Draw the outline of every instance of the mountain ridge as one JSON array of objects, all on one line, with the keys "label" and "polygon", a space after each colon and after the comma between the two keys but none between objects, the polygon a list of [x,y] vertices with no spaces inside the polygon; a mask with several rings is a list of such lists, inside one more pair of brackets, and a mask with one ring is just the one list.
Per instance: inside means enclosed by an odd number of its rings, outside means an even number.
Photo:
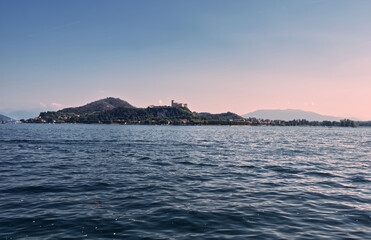
[{"label": "mountain ridge", "polygon": [[242,117],[247,118],[253,117],[261,119],[265,119],[278,120],[288,121],[298,119],[305,119],[309,121],[339,121],[343,119],[345,118],[343,118],[334,116],[322,115],[314,112],[301,110],[299,109],[261,109],[263,110],[258,110],[242,115]]},{"label": "mountain ridge", "polygon": [[16,120],[1,114],[0,115],[0,122],[4,121],[5,122],[15,122]]}]

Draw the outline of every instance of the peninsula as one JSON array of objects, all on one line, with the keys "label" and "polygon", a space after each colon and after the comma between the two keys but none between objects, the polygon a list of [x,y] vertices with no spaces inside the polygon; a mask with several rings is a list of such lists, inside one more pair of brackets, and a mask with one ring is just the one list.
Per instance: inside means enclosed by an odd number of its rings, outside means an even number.
[{"label": "peninsula", "polygon": [[202,113],[192,112],[185,103],[179,103],[172,100],[170,106],[159,106],[151,105],[146,108],[138,108],[121,99],[109,97],[79,107],[67,108],[57,111],[40,112],[40,115],[32,119],[20,120],[24,123],[74,123],[97,124],[139,124],[180,125],[252,125],[289,126],[305,125],[308,126],[343,126],[356,127],[355,122],[345,119],[338,122],[334,121],[324,121],[320,122],[316,121],[311,122],[304,119],[288,121],[251,118],[244,118],[234,113],[228,112],[227,113],[213,114],[205,112]]}]

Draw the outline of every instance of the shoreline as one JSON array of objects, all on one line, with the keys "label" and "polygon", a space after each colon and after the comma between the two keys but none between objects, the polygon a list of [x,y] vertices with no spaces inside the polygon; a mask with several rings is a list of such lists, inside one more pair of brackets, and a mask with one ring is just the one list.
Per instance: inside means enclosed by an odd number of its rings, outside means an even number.
[{"label": "shoreline", "polygon": [[20,123],[9,123],[12,124],[31,124],[50,125],[54,124],[59,125],[66,124],[77,125],[75,124],[84,125],[103,125],[132,126],[184,126],[217,126],[250,127],[320,127],[335,128],[333,127],[340,128],[346,128],[371,127],[367,125],[363,126],[356,125],[354,126],[349,126],[333,125],[329,126],[325,125],[276,125],[270,124],[272,125],[260,124],[155,124],[133,123],[125,123],[127,124],[121,123],[51,123],[29,122],[22,122]]}]

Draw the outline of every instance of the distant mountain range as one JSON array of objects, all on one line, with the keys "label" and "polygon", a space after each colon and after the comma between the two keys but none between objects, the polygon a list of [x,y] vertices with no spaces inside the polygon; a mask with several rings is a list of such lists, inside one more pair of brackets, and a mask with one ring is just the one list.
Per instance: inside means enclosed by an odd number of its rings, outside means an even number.
[{"label": "distant mountain range", "polygon": [[26,119],[31,118],[36,116],[42,111],[44,111],[41,109],[34,109],[36,110],[25,111],[23,110],[9,111],[5,113],[6,115],[11,117],[11,118],[19,120],[22,119]]},{"label": "distant mountain range", "polygon": [[0,114],[0,122],[4,121],[5,122],[14,122],[17,121],[13,119],[4,115]]},{"label": "distant mountain range", "polygon": [[245,118],[254,117],[260,119],[282,120],[287,121],[293,120],[296,119],[305,119],[309,121],[339,121],[345,118],[343,118],[332,116],[321,115],[314,112],[300,110],[294,109],[288,109],[284,110],[258,110],[241,116]]}]

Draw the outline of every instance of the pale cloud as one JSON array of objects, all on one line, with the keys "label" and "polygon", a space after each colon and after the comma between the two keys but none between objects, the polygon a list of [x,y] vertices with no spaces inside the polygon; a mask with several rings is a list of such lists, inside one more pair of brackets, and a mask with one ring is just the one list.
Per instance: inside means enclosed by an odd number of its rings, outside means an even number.
[{"label": "pale cloud", "polygon": [[63,107],[64,105],[63,104],[55,103],[51,103],[51,106],[56,107]]},{"label": "pale cloud", "polygon": [[161,99],[158,101],[159,105],[162,105],[163,103],[163,101]]},{"label": "pale cloud", "polygon": [[49,108],[55,109],[56,108],[61,108],[65,105],[57,103],[54,103],[56,102],[46,104],[42,102],[38,103],[41,104],[39,105],[46,109]]}]

